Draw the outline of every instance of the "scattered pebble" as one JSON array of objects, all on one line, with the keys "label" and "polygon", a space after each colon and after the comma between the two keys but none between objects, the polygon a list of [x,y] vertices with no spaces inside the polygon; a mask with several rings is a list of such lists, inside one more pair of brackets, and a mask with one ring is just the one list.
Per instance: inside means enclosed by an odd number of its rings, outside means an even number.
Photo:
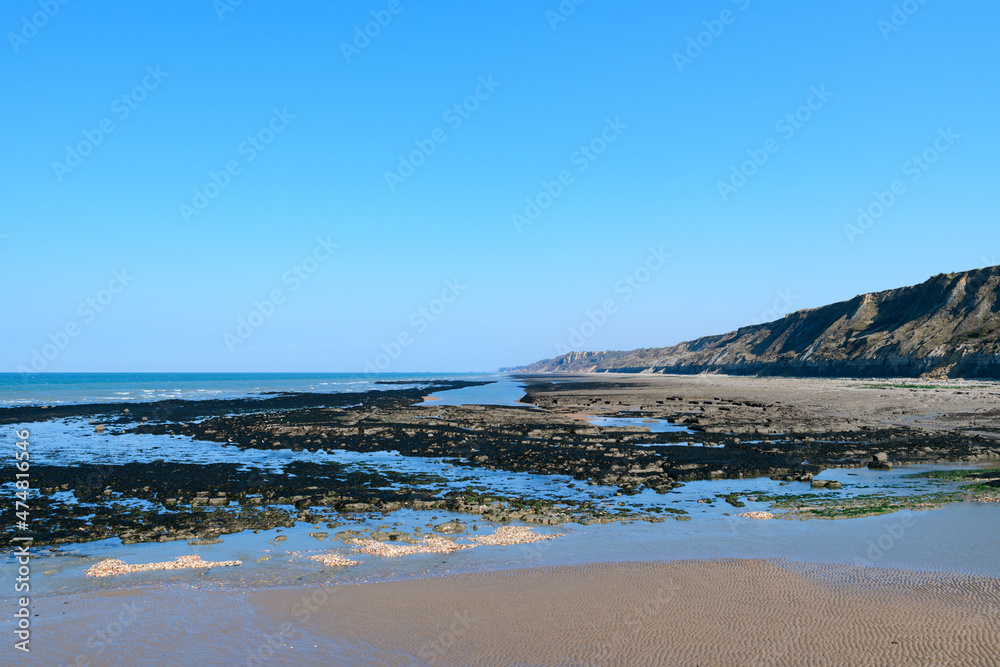
[{"label": "scattered pebble", "polygon": [[356,546],[355,551],[377,556],[394,557],[419,553],[450,553],[460,550],[472,548],[477,545],[459,544],[441,537],[426,537],[420,542],[416,544],[407,544],[403,545],[376,541],[371,539],[355,539],[351,542]]},{"label": "scattered pebble", "polygon": [[773,519],[777,516],[773,513],[762,511],[752,511],[738,514],[738,516],[747,518],[763,520]]},{"label": "scattered pebble", "polygon": [[562,534],[541,535],[533,532],[529,526],[501,526],[492,535],[469,537],[475,544],[460,544],[442,537],[432,536],[423,538],[418,544],[404,544],[380,542],[369,539],[354,539],[355,551],[377,556],[395,557],[419,553],[450,553],[479,546],[504,546],[531,543],[554,539]]},{"label": "scattered pebble", "polygon": [[306,556],[306,558],[316,561],[328,566],[349,566],[358,565],[358,561],[349,559],[336,553],[328,553],[326,554],[322,554]]},{"label": "scattered pebble", "polygon": [[531,528],[526,526],[503,526],[498,528],[494,533],[490,535],[479,536],[468,538],[482,545],[504,546],[518,544],[525,544],[554,539],[563,534],[557,534],[541,535],[533,532]]},{"label": "scattered pebble", "polygon": [[134,572],[156,570],[172,570],[192,568],[228,567],[242,565],[242,561],[237,560],[212,562],[203,560],[199,555],[180,556],[173,561],[148,563],[144,564],[127,564],[117,559],[107,559],[93,566],[86,571],[86,576],[102,577],[119,575]]}]

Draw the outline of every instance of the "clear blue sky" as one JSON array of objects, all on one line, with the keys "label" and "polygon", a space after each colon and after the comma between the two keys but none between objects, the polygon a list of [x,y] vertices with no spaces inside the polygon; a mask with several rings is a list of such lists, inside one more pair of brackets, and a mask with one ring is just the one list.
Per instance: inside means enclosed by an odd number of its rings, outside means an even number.
[{"label": "clear blue sky", "polygon": [[[109,3],[9,0],[0,7],[2,104],[0,264],[4,278],[0,371],[32,366],[49,371],[357,371],[479,371],[551,357],[567,348],[603,350],[666,345],[872,291],[917,283],[935,274],[999,263],[998,206],[1000,7],[986,0],[905,2],[873,1],[780,4],[749,0],[690,3],[572,2],[520,2],[264,2],[260,0]],[[895,198],[880,215],[857,227],[859,206],[879,214],[877,190]],[[731,172],[755,154],[762,165],[747,164],[745,183]],[[933,164],[909,162],[926,151]]]}]

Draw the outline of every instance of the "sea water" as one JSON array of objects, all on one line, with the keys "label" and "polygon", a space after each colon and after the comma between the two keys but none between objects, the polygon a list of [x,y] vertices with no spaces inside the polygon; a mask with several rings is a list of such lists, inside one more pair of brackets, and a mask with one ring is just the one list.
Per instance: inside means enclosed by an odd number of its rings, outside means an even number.
[{"label": "sea water", "polygon": [[[395,373],[375,374],[325,373],[44,373],[40,374],[0,373],[0,407],[94,403],[145,402],[176,399],[180,400],[230,399],[260,396],[278,392],[332,393],[395,389],[402,388],[396,383],[412,381],[412,386],[421,386],[433,381],[499,379],[496,374],[417,374]],[[395,384],[381,384],[388,380]]]}]

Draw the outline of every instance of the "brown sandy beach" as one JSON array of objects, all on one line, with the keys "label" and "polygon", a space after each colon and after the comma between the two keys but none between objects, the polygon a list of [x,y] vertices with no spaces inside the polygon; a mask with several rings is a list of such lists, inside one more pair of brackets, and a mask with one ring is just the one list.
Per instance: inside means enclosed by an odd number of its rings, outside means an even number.
[{"label": "brown sandy beach", "polygon": [[750,560],[723,560],[617,564],[531,569],[384,583],[243,592],[138,590],[38,599],[33,664],[136,664],[555,665],[995,665],[1000,655],[1000,581],[976,576]]},{"label": "brown sandy beach", "polygon": [[965,380],[929,381],[909,379],[872,379],[760,377],[707,374],[697,375],[673,375],[600,373],[592,374],[521,375],[531,401],[552,412],[575,416],[640,409],[692,416],[707,432],[747,431],[764,433],[842,431],[853,431],[899,425],[921,431],[955,431],[1000,438],[1000,383],[993,381]]}]

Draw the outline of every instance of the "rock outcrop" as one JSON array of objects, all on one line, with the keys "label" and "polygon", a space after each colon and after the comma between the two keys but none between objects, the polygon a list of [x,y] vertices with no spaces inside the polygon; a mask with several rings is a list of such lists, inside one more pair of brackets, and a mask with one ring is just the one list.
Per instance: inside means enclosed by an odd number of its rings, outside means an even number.
[{"label": "rock outcrop", "polygon": [[738,375],[824,376],[833,377],[929,377],[1000,378],[1000,266],[959,273],[938,275],[919,285],[857,296],[853,299],[817,308],[798,311],[773,322],[746,327],[723,335],[705,337],[666,348],[649,348],[630,351],[575,352],[521,367],[502,369],[513,372],[538,373],[561,372],[644,372],[680,374],[719,373]]}]

